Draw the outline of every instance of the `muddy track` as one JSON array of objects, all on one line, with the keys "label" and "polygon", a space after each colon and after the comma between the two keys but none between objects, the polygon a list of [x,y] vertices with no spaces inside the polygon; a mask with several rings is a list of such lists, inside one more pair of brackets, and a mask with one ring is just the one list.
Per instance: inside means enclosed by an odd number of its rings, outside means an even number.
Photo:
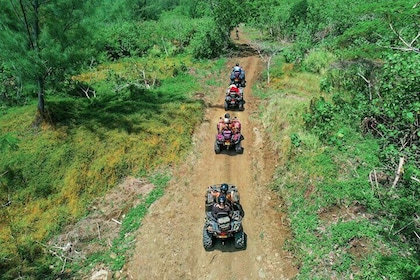
[{"label": "muddy track", "polygon": [[[289,279],[296,275],[297,271],[292,265],[292,260],[288,252],[283,251],[282,247],[289,233],[280,199],[268,190],[268,185],[271,180],[275,166],[275,158],[256,118],[258,101],[252,94],[252,88],[264,68],[257,54],[232,58],[227,64],[222,79],[226,81],[233,65],[238,61],[246,71],[247,83],[245,90],[245,110],[241,112],[230,111],[231,115],[239,118],[242,123],[244,154],[226,153],[215,154],[213,149],[217,122],[220,116],[224,115],[223,101],[227,83],[221,84],[210,98],[204,122],[197,128],[191,153],[183,164],[176,168],[174,175],[163,197],[152,205],[139,230],[133,255],[126,266],[128,279],[186,279]],[[207,252],[202,247],[202,230],[204,223],[204,194],[208,186],[224,182],[234,184],[239,188],[241,203],[245,211],[244,230],[247,236],[247,250],[236,250],[231,242],[227,242],[223,245],[217,242],[214,250]]]}]

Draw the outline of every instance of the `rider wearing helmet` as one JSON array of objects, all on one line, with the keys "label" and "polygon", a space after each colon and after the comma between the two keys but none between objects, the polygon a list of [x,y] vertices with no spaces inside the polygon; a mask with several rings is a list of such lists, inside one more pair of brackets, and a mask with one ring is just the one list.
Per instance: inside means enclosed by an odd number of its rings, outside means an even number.
[{"label": "rider wearing helmet", "polygon": [[217,203],[214,204],[212,211],[212,215],[217,218],[217,214],[221,212],[231,213],[230,212],[231,210],[228,204],[227,203],[227,199],[225,195],[220,195],[217,200]]},{"label": "rider wearing helmet", "polygon": [[232,193],[229,192],[229,185],[226,183],[222,183],[220,187],[220,190],[212,188],[212,186],[209,187],[211,195],[213,196],[215,201],[218,201],[218,198],[222,196],[226,196],[224,197],[226,198],[228,203],[230,204],[234,203]]},{"label": "rider wearing helmet", "polygon": [[233,72],[240,72],[241,71],[241,67],[240,67],[239,63],[236,63],[234,67],[233,68]]},{"label": "rider wearing helmet", "polygon": [[226,127],[226,128],[231,129],[231,117],[229,113],[226,113],[224,116],[224,123]]},{"label": "rider wearing helmet", "polygon": [[226,196],[222,195],[218,197],[217,203],[214,204],[212,208],[211,214],[214,219],[211,220],[213,230],[219,234],[220,232],[219,226],[217,222],[218,214],[223,212],[229,214],[227,215],[231,215],[231,210],[230,206],[226,203],[227,201]]},{"label": "rider wearing helmet", "polygon": [[220,117],[218,122],[217,127],[218,134],[222,133],[223,130],[227,129],[231,129],[231,118],[229,113],[227,113],[223,116],[225,117]]},{"label": "rider wearing helmet", "polygon": [[235,63],[237,64],[233,67],[230,78],[231,82],[231,84],[233,84],[235,80],[235,78],[239,78],[241,82],[241,87],[245,87],[246,82],[245,79],[245,72],[242,67],[240,67],[239,63]]},{"label": "rider wearing helmet", "polygon": [[224,183],[223,183],[220,188],[222,194],[227,195],[228,190],[229,188],[228,184]]},{"label": "rider wearing helmet", "polygon": [[[207,200],[206,205],[208,203],[210,207],[207,211],[213,210],[217,201],[220,205],[220,198],[224,203],[224,204],[228,205],[231,211],[239,210],[241,216],[244,217],[244,212],[240,202],[239,194],[238,194],[236,186],[227,184],[228,183],[222,183],[220,186],[218,185],[209,186],[209,189],[206,195]],[[209,198],[208,194],[212,195]]]}]

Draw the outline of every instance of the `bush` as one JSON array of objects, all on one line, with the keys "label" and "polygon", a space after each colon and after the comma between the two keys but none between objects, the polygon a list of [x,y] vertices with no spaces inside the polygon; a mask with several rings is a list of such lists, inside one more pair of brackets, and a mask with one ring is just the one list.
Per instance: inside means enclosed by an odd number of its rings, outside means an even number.
[{"label": "bush", "polygon": [[321,51],[313,51],[309,53],[302,63],[303,70],[314,73],[319,74],[325,74],[326,72],[329,68],[332,62],[333,62],[337,59],[336,58],[332,53],[320,50]]}]

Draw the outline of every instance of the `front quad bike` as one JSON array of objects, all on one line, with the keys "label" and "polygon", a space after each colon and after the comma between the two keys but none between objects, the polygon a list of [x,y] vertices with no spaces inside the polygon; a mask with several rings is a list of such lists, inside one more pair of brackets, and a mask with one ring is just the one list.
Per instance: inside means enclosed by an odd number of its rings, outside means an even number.
[{"label": "front quad bike", "polygon": [[[221,188],[222,184],[216,184],[208,187],[205,194],[205,208],[206,218],[203,230],[203,245],[206,250],[210,250],[214,245],[215,239],[220,239],[224,240],[230,237],[233,237],[235,242],[235,247],[238,249],[245,249],[246,245],[246,236],[243,231],[242,226],[242,220],[245,215],[244,211],[240,203],[240,197],[238,189],[235,185],[229,184],[226,194],[232,210],[231,218],[227,215],[230,220],[230,224],[225,217],[224,219],[227,221],[223,222],[223,219],[219,220],[211,215],[212,208],[221,192]],[[218,221],[220,232],[218,233],[213,230],[213,222]]]},{"label": "front quad bike", "polygon": [[225,111],[227,111],[231,109],[236,109],[240,111],[243,111],[244,109],[245,100],[243,98],[243,88],[240,88],[240,93],[238,94],[235,92],[230,92],[227,94],[226,95],[224,103],[224,107]]},{"label": "front quad bike", "polygon": [[[234,240],[234,245],[236,249],[246,249],[246,239],[245,234],[243,230],[242,223],[242,217],[238,210],[233,210],[231,216],[229,213],[225,212],[218,213],[217,217],[212,216],[211,212],[206,212],[206,217],[204,226],[203,231],[203,246],[205,250],[210,250],[214,246],[216,239],[220,239],[224,242],[226,239],[233,238]],[[213,228],[213,223],[216,222],[220,230],[217,233]]]},{"label": "front quad bike", "polygon": [[230,150],[232,149],[236,151],[236,153],[241,154],[243,153],[243,149],[241,143],[241,142],[244,138],[242,134],[239,132],[235,134],[230,130],[225,130],[220,133],[216,135],[216,141],[215,139],[214,149],[216,154],[220,154],[222,150]]}]

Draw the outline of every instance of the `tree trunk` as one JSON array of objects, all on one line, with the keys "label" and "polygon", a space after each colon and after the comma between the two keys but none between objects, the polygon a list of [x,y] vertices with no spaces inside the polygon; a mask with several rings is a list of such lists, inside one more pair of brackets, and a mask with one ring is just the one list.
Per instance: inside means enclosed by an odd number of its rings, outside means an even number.
[{"label": "tree trunk", "polygon": [[39,77],[38,80],[38,111],[41,117],[44,118],[45,107],[44,96],[44,90],[45,92],[44,83],[44,79],[41,77]]},{"label": "tree trunk", "polygon": [[[38,1],[39,0],[34,0],[33,4],[35,21],[34,22],[34,44],[35,52],[36,50],[38,56],[40,56],[39,38],[40,34],[39,17],[39,10],[40,5]],[[42,119],[44,119],[45,104],[44,100],[45,86],[44,78],[40,75],[37,79],[38,85],[38,112]]]}]

